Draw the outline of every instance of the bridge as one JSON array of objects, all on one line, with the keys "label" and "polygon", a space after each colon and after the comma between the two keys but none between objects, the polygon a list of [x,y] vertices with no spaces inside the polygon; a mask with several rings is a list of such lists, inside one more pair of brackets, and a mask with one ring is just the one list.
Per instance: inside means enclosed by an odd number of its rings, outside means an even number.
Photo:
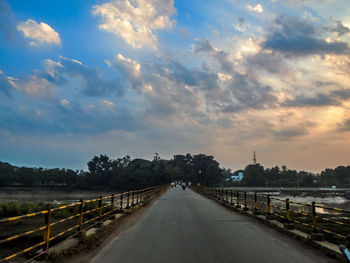
[{"label": "bridge", "polygon": [[[331,262],[340,262],[326,256],[320,251],[310,247],[306,247],[303,243],[288,236],[260,222],[256,218],[232,211],[221,205],[215,200],[210,199],[190,189],[182,190],[179,186],[172,189],[161,187],[150,189],[125,193],[111,198],[112,209],[104,211],[101,207],[109,207],[111,204],[103,205],[102,198],[96,199],[98,206],[90,210],[97,210],[97,219],[102,220],[104,214],[110,215],[112,210],[117,213],[122,211],[113,208],[119,205],[124,210],[143,201],[151,196],[164,190],[163,194],[146,209],[139,214],[135,224],[114,237],[97,251],[90,252],[81,262],[105,263],[112,262],[219,262],[306,262]],[[211,189],[203,189],[202,193],[217,199],[222,203],[232,207],[240,207],[240,210],[248,210],[248,199],[245,194],[246,199],[237,192],[213,188]],[[52,240],[46,228],[44,235],[45,240],[39,244],[48,246],[48,242]],[[81,217],[87,212],[82,212],[81,205],[85,202],[79,202],[80,212],[77,217],[81,225],[85,225]],[[9,262],[15,257],[6,257],[4,261]],[[263,201],[255,200],[257,204]],[[119,197],[118,202],[113,199]],[[258,204],[254,206],[258,210]],[[272,210],[267,212],[273,214]]]},{"label": "bridge", "polygon": [[318,196],[322,197],[327,196],[334,196],[334,195],[347,197],[348,199],[350,196],[350,188],[331,188],[325,187],[321,188],[301,187],[230,187],[226,189],[228,189],[236,191],[259,192],[273,193],[277,194],[292,195],[297,195]]},{"label": "bridge", "polygon": [[212,201],[190,190],[183,191],[179,186],[166,192],[147,212],[134,227],[128,230],[120,236],[115,238],[94,257],[91,262],[96,263],[119,262],[224,262],[264,262],[268,263],[275,262],[306,262],[332,262],[332,260],[312,251],[296,241],[252,219],[238,213],[234,213]]}]

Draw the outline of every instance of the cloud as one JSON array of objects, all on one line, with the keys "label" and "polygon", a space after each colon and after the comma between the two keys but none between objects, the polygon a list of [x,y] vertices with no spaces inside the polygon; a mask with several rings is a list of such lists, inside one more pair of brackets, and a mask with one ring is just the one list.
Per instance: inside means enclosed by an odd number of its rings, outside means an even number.
[{"label": "cloud", "polygon": [[104,78],[100,74],[97,69],[92,69],[77,60],[63,57],[60,57],[59,61],[46,60],[45,63],[46,72],[42,72],[43,76],[53,83],[57,85],[61,85],[66,84],[72,78],[77,80],[80,87],[84,95],[91,97],[95,97],[102,96],[108,94],[114,94],[120,97],[123,93],[123,88],[118,80],[108,81]]},{"label": "cloud", "polygon": [[196,93],[205,92],[218,87],[218,77],[215,73],[201,69],[195,68],[190,68],[186,65],[165,55],[154,58],[147,62],[141,63],[118,54],[117,56],[106,62],[112,67],[125,76],[132,85],[132,88],[137,91],[138,97],[138,111],[142,118],[149,121],[151,120],[158,121],[160,119],[154,120],[157,116],[161,116],[161,120],[168,119],[174,121],[176,120],[179,124],[184,122],[193,117],[197,113],[199,101]]},{"label": "cloud", "polygon": [[60,103],[63,107],[67,107],[67,109],[70,105],[70,102],[68,100],[64,99],[63,98],[60,102]]},{"label": "cloud", "polygon": [[256,6],[247,5],[247,9],[252,12],[261,13],[264,11],[264,10],[261,4],[257,4]]},{"label": "cloud", "polygon": [[350,130],[350,118],[348,118],[344,120],[343,123],[339,124],[338,125],[338,130],[342,132],[349,132]]},{"label": "cloud", "polygon": [[33,97],[47,99],[52,99],[56,97],[57,89],[61,87],[69,87],[79,91],[79,96],[84,95],[88,97],[99,97],[107,95],[114,95],[118,97],[122,96],[124,87],[118,79],[108,80],[103,76],[99,70],[90,68],[77,60],[63,57],[59,57],[59,61],[54,61],[50,59],[44,60],[44,66],[45,70],[34,70],[31,74],[22,76],[12,81],[14,87],[24,92],[28,95]]},{"label": "cloud", "polygon": [[147,101],[147,106],[146,113],[154,115],[172,116],[176,111],[178,118],[191,118],[193,113],[197,111],[196,107],[197,103],[197,90],[203,90],[215,89],[217,86],[217,77],[208,72],[195,69],[190,69],[181,63],[170,59],[166,59],[157,63],[143,64],[145,85],[152,85],[152,92],[148,89],[144,94]]},{"label": "cloud", "polygon": [[336,34],[337,37],[340,37],[346,34],[350,33],[350,28],[343,25],[343,23],[339,20],[332,20],[332,27],[329,27],[328,30],[329,30],[335,34]]},{"label": "cloud", "polygon": [[[206,95],[207,100],[206,104],[212,104],[215,108],[219,108],[222,113],[236,112],[235,113],[248,109],[262,109],[277,106],[277,99],[271,86],[260,83],[258,76],[251,70],[254,67],[247,61],[246,66],[247,68],[246,73],[241,73],[235,70],[234,63],[230,59],[230,54],[213,46],[208,40],[200,40],[196,39],[196,44],[192,46],[192,50],[197,54],[202,54],[218,63],[222,72],[217,72],[217,78],[221,81],[221,85],[216,85],[216,88],[209,90]],[[212,67],[210,72],[217,70],[216,66]]]},{"label": "cloud", "polygon": [[292,127],[288,127],[283,129],[273,131],[272,134],[279,140],[289,140],[292,138],[294,138],[302,136],[308,134],[308,130],[304,127],[306,126],[301,125],[301,126]]},{"label": "cloud", "polygon": [[170,80],[175,82],[177,84],[192,86],[196,86],[198,88],[202,90],[209,90],[218,88],[218,75],[215,73],[208,70],[198,69],[191,69],[187,67],[182,63],[178,61],[173,60],[169,60],[168,63],[162,66],[158,65],[160,72],[164,71],[165,76]]},{"label": "cloud", "polygon": [[251,108],[252,109],[259,109],[267,107],[269,108],[274,106],[277,100],[271,87],[266,85],[262,85],[259,81],[252,76],[247,74],[241,74],[236,72],[229,87],[232,94],[234,98],[238,103],[232,107],[232,104],[222,110],[228,113],[230,108],[233,112],[238,110]]},{"label": "cloud", "polygon": [[309,106],[314,107],[318,107],[336,105],[341,105],[341,101],[346,100],[350,98],[350,89],[340,89],[338,90],[333,90],[328,93],[329,94],[318,93],[313,96],[306,97],[301,95],[302,96],[297,96],[293,99],[286,100],[282,105],[284,106],[291,107],[305,107]]},{"label": "cloud", "polygon": [[321,27],[317,28],[308,21],[294,17],[282,16],[278,16],[274,22],[276,27],[272,33],[268,35],[266,40],[263,44],[264,49],[270,49],[297,56],[317,54],[323,55],[324,54],[350,54],[350,50],[348,43],[340,41],[327,41],[319,36],[323,34]]},{"label": "cloud", "polygon": [[180,31],[179,32],[181,36],[185,38],[190,37],[191,34],[190,33],[186,28],[182,28],[178,30]]},{"label": "cloud", "polygon": [[16,31],[15,24],[16,20],[11,9],[6,0],[2,0],[1,2],[0,0],[0,31],[4,32],[6,39],[11,40],[15,39]]},{"label": "cloud", "polygon": [[242,32],[246,31],[248,26],[245,22],[244,18],[239,17],[238,22],[235,26],[235,29],[240,32]]},{"label": "cloud", "polygon": [[150,62],[140,63],[134,60],[127,58],[120,54],[119,54],[112,59],[105,61],[108,65],[114,68],[132,83],[133,88],[140,90],[144,89],[145,85],[151,85],[153,90],[157,90],[157,87],[163,85],[162,89],[166,89],[167,86],[185,85],[192,86],[196,86],[201,89],[212,89],[218,87],[218,78],[217,74],[209,71],[192,68],[191,69],[180,62],[174,59],[164,56],[159,56],[153,60],[157,62]]},{"label": "cloud", "polygon": [[346,100],[350,98],[350,89],[340,89],[338,90],[334,90],[330,92],[330,94],[331,96],[339,99]]},{"label": "cloud", "polygon": [[136,61],[131,60],[130,58],[125,58],[122,54],[118,53],[112,60],[106,60],[106,62],[109,66],[114,67],[123,74],[126,78],[133,79],[137,79],[140,75],[141,69],[141,65]]},{"label": "cloud", "polygon": [[280,53],[276,52],[266,52],[266,50],[262,50],[262,51],[252,56],[247,56],[244,62],[246,68],[257,70],[262,70],[262,69],[268,72],[276,74],[284,74],[285,76],[289,74],[291,70],[289,65],[285,60],[284,56]]},{"label": "cloud", "polygon": [[113,109],[115,106],[116,105],[112,102],[107,100],[102,100],[99,102],[102,107],[106,109]]},{"label": "cloud", "polygon": [[54,98],[56,94],[56,90],[53,84],[48,79],[32,74],[19,79],[17,79],[14,83],[14,87],[26,93],[27,95],[38,98],[50,99]]},{"label": "cloud", "polygon": [[24,35],[25,39],[26,38],[32,39],[31,40],[29,45],[36,46],[44,44],[50,44],[61,45],[61,42],[59,34],[49,25],[45,23],[41,22],[40,23],[40,24],[35,21],[31,19],[28,19],[28,20],[24,22],[20,22],[17,26],[17,30],[22,31]]},{"label": "cloud", "polygon": [[97,16],[101,16],[102,20],[99,26],[100,29],[114,34],[121,37],[130,45],[135,48],[140,48],[147,46],[156,49],[157,47],[157,38],[155,34],[155,30],[170,29],[174,27],[177,21],[171,19],[171,17],[175,12],[173,0],[150,0],[152,1],[136,0],[132,1],[126,0],[114,0],[102,4],[93,6],[93,15]]},{"label": "cloud", "polygon": [[227,74],[221,73],[219,71],[218,76],[218,77],[221,81],[225,82],[223,81],[227,81],[233,78],[232,77],[232,76]]},{"label": "cloud", "polygon": [[219,63],[221,69],[225,72],[230,72],[233,70],[233,66],[231,61],[229,59],[229,53],[228,53],[213,46],[208,40],[202,39],[195,39],[196,43],[192,47],[193,51],[198,54],[204,54],[213,58]]},{"label": "cloud", "polygon": [[9,78],[5,76],[1,70],[0,71],[0,96],[3,95],[8,96],[6,97],[11,97],[11,92],[12,86],[10,82],[9,83]]},{"label": "cloud", "polygon": [[71,103],[69,108],[67,104],[63,105],[61,100],[59,103],[42,104],[36,106],[28,104],[25,108],[18,109],[7,107],[0,105],[0,122],[2,123],[1,130],[5,130],[15,134],[19,134],[23,135],[28,134],[63,134],[67,133],[92,135],[97,134],[103,134],[113,130],[118,130],[132,132],[140,129],[143,122],[135,117],[127,108],[123,107],[109,108],[107,111],[103,101],[100,107],[87,108],[81,107],[77,104]]},{"label": "cloud", "polygon": [[316,95],[312,97],[298,96],[295,99],[291,100],[287,100],[284,104],[285,106],[292,107],[298,107],[313,106],[317,107],[321,106],[338,105],[338,102],[332,98],[324,94],[316,94]]}]

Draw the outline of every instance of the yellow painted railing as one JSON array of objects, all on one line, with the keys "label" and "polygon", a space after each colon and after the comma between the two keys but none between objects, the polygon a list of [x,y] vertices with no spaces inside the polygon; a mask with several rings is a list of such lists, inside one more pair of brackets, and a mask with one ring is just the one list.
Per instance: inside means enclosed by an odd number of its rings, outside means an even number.
[{"label": "yellow painted railing", "polygon": [[[283,199],[272,196],[269,194],[260,194],[255,192],[239,191],[228,189],[207,187],[203,187],[199,189],[205,194],[242,210],[251,210],[255,214],[265,215],[268,220],[276,219],[286,224],[293,224],[305,227],[310,229],[309,233],[323,233],[327,235],[325,238],[331,236],[336,239],[341,243],[350,233],[350,211],[345,209],[330,207],[318,204],[314,202],[309,203],[295,202],[291,201],[287,198]],[[317,208],[325,210],[325,213],[317,213]]]},{"label": "yellow painted railing", "polygon": [[[46,210],[37,212],[8,218],[0,219],[0,227],[6,227],[6,224],[18,222],[19,224],[23,224],[22,220],[40,216],[44,217],[43,225],[18,234],[12,235],[0,240],[0,245],[2,246],[7,243],[33,234],[41,231],[43,234],[43,240],[27,247],[0,259],[0,262],[7,262],[14,258],[39,248],[41,247],[42,251],[40,254],[46,253],[51,246],[52,248],[52,241],[60,237],[65,237],[64,240],[72,237],[78,234],[82,231],[90,228],[106,219],[111,218],[115,213],[120,213],[134,205],[138,205],[164,189],[167,185],[162,186],[152,187],[143,189],[114,194],[89,200],[81,200],[78,202],[58,207],[52,207],[48,205]],[[68,227],[63,227],[59,232],[52,236],[52,228],[57,225],[71,221],[76,218],[76,223],[74,223]],[[63,217],[65,218],[58,220],[54,220],[56,212],[57,213],[66,210],[69,215]],[[69,233],[69,236],[65,236]]]}]

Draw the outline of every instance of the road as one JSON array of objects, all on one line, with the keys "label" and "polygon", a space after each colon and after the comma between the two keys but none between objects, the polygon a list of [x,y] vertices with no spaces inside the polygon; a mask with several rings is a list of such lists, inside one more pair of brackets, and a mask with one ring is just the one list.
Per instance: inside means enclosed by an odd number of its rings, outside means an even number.
[{"label": "road", "polygon": [[136,262],[149,263],[170,263],[174,262],[203,263],[211,262],[272,263],[276,262],[293,263],[297,262],[310,263],[325,263],[338,262],[324,256],[320,251],[304,247],[303,244],[272,229],[258,222],[252,218],[228,210],[217,203],[187,189],[184,191],[179,187],[169,190],[156,201],[135,225],[116,237],[94,256],[90,262],[97,263],[110,263],[115,262],[132,263]]}]

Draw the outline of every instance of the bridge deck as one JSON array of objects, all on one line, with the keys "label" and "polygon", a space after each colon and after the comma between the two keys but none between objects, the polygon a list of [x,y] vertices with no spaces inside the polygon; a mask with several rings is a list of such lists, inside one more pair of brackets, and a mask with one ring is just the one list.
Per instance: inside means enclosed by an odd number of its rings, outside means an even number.
[{"label": "bridge deck", "polygon": [[297,262],[310,263],[337,262],[322,255],[319,251],[303,247],[302,244],[248,217],[229,211],[216,203],[199,195],[188,189],[184,191],[178,187],[168,190],[142,217],[137,224],[121,235],[115,238],[92,259],[93,263],[121,262],[125,263],[134,262],[152,263],[193,262],[248,262],[270,263],[277,262],[293,263]]}]

